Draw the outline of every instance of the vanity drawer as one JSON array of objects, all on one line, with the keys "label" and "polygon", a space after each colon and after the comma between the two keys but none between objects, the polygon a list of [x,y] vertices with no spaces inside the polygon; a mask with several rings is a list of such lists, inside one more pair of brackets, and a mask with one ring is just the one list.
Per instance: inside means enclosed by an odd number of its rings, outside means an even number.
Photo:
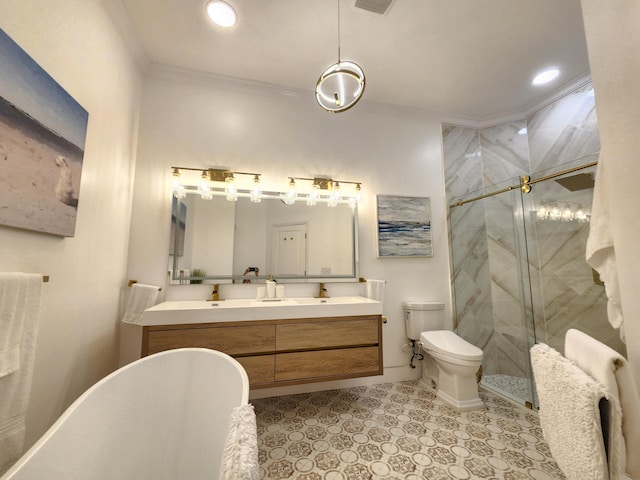
[{"label": "vanity drawer", "polygon": [[146,342],[143,338],[143,344],[146,348],[142,355],[148,355],[170,349],[190,347],[198,347],[214,349],[230,355],[236,355],[262,353],[273,353],[275,349],[275,325],[266,325],[244,326],[240,326],[180,328],[145,327]]},{"label": "vanity drawer", "polygon": [[356,374],[365,375],[376,375],[381,374],[381,366],[379,354],[379,347],[360,347],[354,348],[301,352],[284,353],[276,355],[276,361],[275,378],[276,382],[281,381],[309,379],[325,380],[329,377],[348,377]]},{"label": "vanity drawer", "polygon": [[276,325],[276,347],[277,351],[297,350],[341,347],[363,345],[376,345],[380,343],[379,332],[379,316],[350,320],[294,323]]},{"label": "vanity drawer", "polygon": [[235,359],[241,364],[247,373],[251,387],[251,388],[263,384],[270,384],[274,382],[275,370],[275,355],[263,355],[259,356],[236,357]]}]

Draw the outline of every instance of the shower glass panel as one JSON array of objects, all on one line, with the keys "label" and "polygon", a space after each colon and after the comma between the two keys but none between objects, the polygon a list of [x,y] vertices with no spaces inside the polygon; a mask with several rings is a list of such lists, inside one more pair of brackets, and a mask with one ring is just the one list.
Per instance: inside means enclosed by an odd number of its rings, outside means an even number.
[{"label": "shower glass panel", "polygon": [[454,299],[458,331],[459,335],[482,349],[484,353],[482,384],[522,404],[530,404],[534,409],[537,405],[535,398],[528,353],[536,338],[530,280],[527,238],[524,219],[523,195],[519,188],[507,189],[512,185],[519,185],[520,179],[516,178],[455,199],[453,203],[471,200],[487,193],[504,190],[500,194],[473,201],[450,209],[450,220],[454,282]]},{"label": "shower glass panel", "polygon": [[[626,349],[618,333],[608,322],[605,290],[597,275],[586,262],[585,258],[596,166],[592,166],[542,181],[533,185],[531,193],[523,196],[527,237],[529,246],[529,257],[533,302],[536,328],[542,341],[564,354],[564,338],[568,329],[577,328],[611,347],[626,356]],[[593,154],[557,167],[550,171],[538,172],[532,178],[543,178],[552,174],[597,161],[597,155]]]},{"label": "shower glass panel", "polygon": [[513,179],[452,200],[449,214],[452,250],[454,303],[458,334],[484,350],[482,385],[532,408],[537,408],[538,404],[529,359],[529,349],[535,342],[544,342],[564,354],[564,340],[567,330],[576,327],[626,356],[626,349],[617,331],[610,326],[607,317],[607,302],[604,287],[585,259],[596,166],[581,167],[598,161],[595,154],[532,175],[531,192],[525,193],[518,187],[520,179]]}]

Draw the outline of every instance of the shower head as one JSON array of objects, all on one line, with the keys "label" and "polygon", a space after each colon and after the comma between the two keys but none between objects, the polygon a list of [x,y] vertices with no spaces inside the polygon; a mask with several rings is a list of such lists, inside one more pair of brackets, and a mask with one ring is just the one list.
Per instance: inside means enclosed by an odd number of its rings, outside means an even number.
[{"label": "shower head", "polygon": [[565,188],[571,191],[576,191],[593,188],[595,182],[594,177],[592,173],[583,173],[575,175],[556,179],[554,180]]}]

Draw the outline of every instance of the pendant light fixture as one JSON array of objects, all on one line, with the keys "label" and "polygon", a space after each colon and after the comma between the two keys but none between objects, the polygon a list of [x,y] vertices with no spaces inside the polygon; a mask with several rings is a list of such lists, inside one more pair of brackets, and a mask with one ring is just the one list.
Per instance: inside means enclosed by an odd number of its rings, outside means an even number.
[{"label": "pendant light fixture", "polygon": [[337,0],[338,4],[338,60],[336,64],[332,65],[325,70],[317,81],[315,92],[316,92],[316,99],[319,105],[328,112],[335,113],[341,112],[347,110],[356,104],[361,98],[365,88],[365,76],[362,68],[353,62],[347,61],[341,61],[340,52],[340,0]]}]

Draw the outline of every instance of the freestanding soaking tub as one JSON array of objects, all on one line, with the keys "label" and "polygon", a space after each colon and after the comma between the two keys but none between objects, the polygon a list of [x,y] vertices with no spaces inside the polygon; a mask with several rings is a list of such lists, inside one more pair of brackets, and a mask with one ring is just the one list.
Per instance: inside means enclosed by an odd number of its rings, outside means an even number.
[{"label": "freestanding soaking tub", "polygon": [[225,354],[212,350],[196,348],[187,348],[166,351],[146,357],[121,368],[95,384],[73,403],[44,435],[2,476],[0,480],[151,479],[217,479],[219,473],[232,413],[237,407],[248,404],[249,383],[246,373],[239,363]]}]

